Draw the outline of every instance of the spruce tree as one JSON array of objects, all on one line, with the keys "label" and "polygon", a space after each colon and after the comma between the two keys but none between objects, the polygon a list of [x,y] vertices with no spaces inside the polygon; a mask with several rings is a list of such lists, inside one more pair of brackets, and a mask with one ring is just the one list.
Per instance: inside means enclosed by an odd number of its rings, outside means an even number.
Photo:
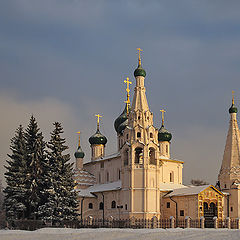
[{"label": "spruce tree", "polygon": [[77,216],[78,216],[77,211],[78,203],[76,191],[74,190],[75,184],[73,178],[73,171],[72,167],[73,165],[70,161],[70,154],[64,154],[64,151],[69,148],[64,144],[66,143],[65,139],[60,136],[63,134],[63,128],[59,122],[54,122],[54,129],[51,134],[51,138],[47,145],[48,149],[47,153],[48,165],[49,167],[46,175],[48,187],[47,188],[47,199],[45,204],[39,208],[39,214],[42,219],[51,221],[53,224],[60,223],[64,220],[76,220]]},{"label": "spruce tree", "polygon": [[11,141],[10,149],[12,153],[7,156],[11,159],[7,161],[8,165],[4,167],[7,169],[5,175],[7,187],[4,190],[5,195],[5,199],[4,204],[6,212],[6,216],[8,220],[20,219],[25,217],[26,205],[26,174],[27,170],[26,153],[26,147],[23,129],[24,128],[20,125]]},{"label": "spruce tree", "polygon": [[45,147],[46,145],[43,139],[43,135],[39,130],[38,125],[35,118],[32,116],[31,118],[25,134],[26,143],[27,163],[28,169],[27,167],[26,180],[27,195],[26,204],[26,217],[29,219],[38,219],[38,208],[45,203],[46,199],[45,189],[46,187],[45,178],[47,166],[47,162],[45,152]]}]

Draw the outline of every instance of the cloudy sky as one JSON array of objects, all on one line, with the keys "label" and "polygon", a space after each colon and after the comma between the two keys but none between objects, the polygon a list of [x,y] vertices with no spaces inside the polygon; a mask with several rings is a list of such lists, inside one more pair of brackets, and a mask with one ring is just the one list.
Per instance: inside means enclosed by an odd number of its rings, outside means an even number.
[{"label": "cloudy sky", "polygon": [[166,127],[174,134],[171,147],[173,157],[184,161],[184,183],[188,184],[192,178],[203,179],[211,183],[215,183],[222,159],[229,120],[228,108],[231,102],[231,91],[235,90],[237,106],[240,101],[240,2],[215,0],[211,1],[183,0],[150,1],[136,0],[120,1],[40,0],[0,0],[0,108],[1,112],[0,127],[0,150],[1,176],[3,176],[3,165],[9,152],[10,140],[19,124],[27,125],[31,114],[35,115],[47,141],[54,121],[62,121],[71,155],[75,151],[77,142],[76,131],[82,131],[82,145],[88,162],[90,149],[88,139],[95,131],[96,125],[95,112],[103,115],[101,130],[108,138],[107,153],[116,152],[116,134],[113,127],[113,122],[123,109],[125,97],[123,80],[128,76],[135,83],[133,72],[137,65],[137,53],[136,48],[140,47],[144,50],[142,55],[144,67],[147,73],[145,82],[149,105],[154,115],[155,127],[160,125],[160,109],[166,109]]}]

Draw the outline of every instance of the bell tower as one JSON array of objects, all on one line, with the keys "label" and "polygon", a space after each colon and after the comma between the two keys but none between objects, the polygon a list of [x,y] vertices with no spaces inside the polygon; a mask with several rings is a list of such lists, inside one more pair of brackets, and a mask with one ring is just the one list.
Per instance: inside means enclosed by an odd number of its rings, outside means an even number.
[{"label": "bell tower", "polygon": [[[130,215],[142,218],[149,218],[151,212],[155,212],[157,216],[160,216],[160,192],[158,192],[158,182],[160,178],[157,175],[158,168],[160,164],[158,160],[159,156],[158,131],[153,125],[153,114],[150,112],[146,96],[144,83],[146,75],[146,71],[142,68],[141,53],[142,49],[138,48],[138,66],[134,72],[136,82],[132,104],[128,119],[128,124],[122,133],[125,140],[125,144],[120,151],[122,159],[122,188],[129,189],[125,193],[130,200]],[[148,200],[152,198],[152,202]]]},{"label": "bell tower", "polygon": [[240,134],[238,125],[237,120],[237,114],[238,110],[234,102],[234,96],[232,96],[232,104],[229,110],[230,117],[229,126],[226,143],[222,163],[221,168],[218,176],[219,184],[220,189],[225,192],[229,193],[227,204],[225,204],[227,208],[227,216],[235,218],[240,217],[240,159]]}]

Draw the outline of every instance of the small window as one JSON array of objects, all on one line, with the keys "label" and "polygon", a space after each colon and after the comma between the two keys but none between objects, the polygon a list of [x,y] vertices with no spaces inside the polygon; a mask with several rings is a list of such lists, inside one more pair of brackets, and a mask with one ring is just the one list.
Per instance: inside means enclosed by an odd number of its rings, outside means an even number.
[{"label": "small window", "polygon": [[184,216],[184,210],[180,210],[180,216]]},{"label": "small window", "polygon": [[141,138],[141,132],[137,132],[137,138]]},{"label": "small window", "polygon": [[100,167],[103,168],[104,168],[104,162],[101,162]]},{"label": "small window", "polygon": [[89,203],[88,207],[89,209],[93,209],[93,204],[91,203]]},{"label": "small window", "polygon": [[126,138],[127,140],[129,136],[129,135],[127,133]]},{"label": "small window", "polygon": [[125,204],[125,210],[127,210],[127,204]]},{"label": "small window", "polygon": [[127,148],[126,151],[124,153],[124,166],[128,165],[129,151]]},{"label": "small window", "polygon": [[227,188],[226,184],[225,183],[224,188]]},{"label": "small window", "polygon": [[109,182],[109,172],[107,172],[106,179],[107,182]]},{"label": "small window", "polygon": [[153,138],[153,133],[150,133],[150,138]]},{"label": "small window", "polygon": [[99,173],[99,183],[101,183],[101,173]]},{"label": "small window", "polygon": [[170,172],[170,182],[174,182],[174,173],[172,172]]},{"label": "small window", "polygon": [[104,207],[103,202],[100,202],[99,206],[99,210],[103,210]]},{"label": "small window", "polygon": [[138,120],[140,120],[140,116],[138,116]]},{"label": "small window", "polygon": [[233,207],[230,208],[231,212],[233,211]]},{"label": "small window", "polygon": [[121,172],[119,168],[118,170],[118,178],[120,181],[121,177]]},{"label": "small window", "polygon": [[168,145],[166,145],[166,152],[168,155]]},{"label": "small window", "polygon": [[167,202],[167,208],[170,208],[170,202]]},{"label": "small window", "polygon": [[116,208],[116,202],[114,201],[112,201],[111,206],[111,208]]}]

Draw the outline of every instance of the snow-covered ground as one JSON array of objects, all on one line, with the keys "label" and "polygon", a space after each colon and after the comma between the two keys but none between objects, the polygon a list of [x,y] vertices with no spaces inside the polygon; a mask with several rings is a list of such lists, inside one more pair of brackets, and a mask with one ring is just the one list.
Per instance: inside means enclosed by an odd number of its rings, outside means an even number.
[{"label": "snow-covered ground", "polygon": [[217,229],[115,229],[89,229],[49,228],[44,228],[35,231],[9,230],[0,230],[0,240],[76,240],[80,239],[87,240],[150,240],[205,240],[240,240],[240,230]]}]

